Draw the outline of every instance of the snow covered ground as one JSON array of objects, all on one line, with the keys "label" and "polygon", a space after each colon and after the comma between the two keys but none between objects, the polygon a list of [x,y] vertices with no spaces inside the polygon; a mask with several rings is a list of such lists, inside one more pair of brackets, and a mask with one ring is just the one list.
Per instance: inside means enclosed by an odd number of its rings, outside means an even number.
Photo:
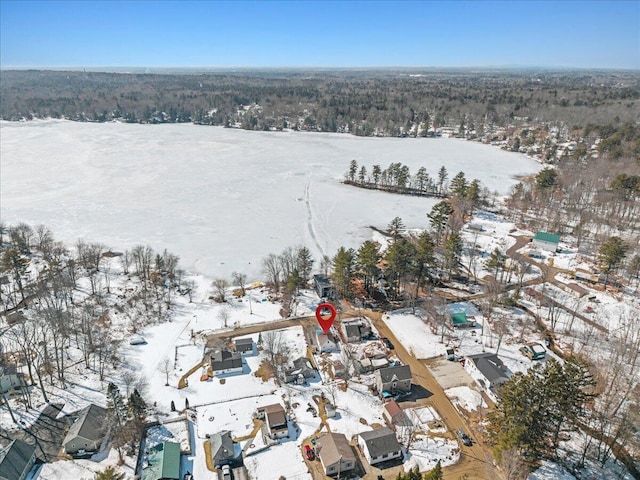
[{"label": "snow covered ground", "polygon": [[318,260],[322,254],[333,255],[339,246],[355,247],[371,237],[370,225],[384,228],[394,216],[400,216],[408,228],[425,228],[434,199],[400,196],[346,186],[339,183],[353,158],[370,171],[374,163],[386,168],[391,162],[403,162],[414,173],[423,165],[431,176],[444,164],[452,177],[462,170],[468,179],[477,178],[490,190],[505,193],[516,181],[515,176],[536,173],[541,165],[521,154],[510,153],[479,143],[453,139],[360,138],[353,135],[258,132],[185,124],[147,125],[111,123],[100,124],[50,120],[20,123],[0,122],[0,213],[5,223],[23,222],[48,225],[59,239],[73,246],[78,238],[101,242],[120,249],[146,243],[159,252],[165,248],[181,257],[183,268],[213,277],[229,277],[233,271],[246,272],[251,280],[258,277],[262,258],[271,253],[280,253],[286,246],[304,244]]}]

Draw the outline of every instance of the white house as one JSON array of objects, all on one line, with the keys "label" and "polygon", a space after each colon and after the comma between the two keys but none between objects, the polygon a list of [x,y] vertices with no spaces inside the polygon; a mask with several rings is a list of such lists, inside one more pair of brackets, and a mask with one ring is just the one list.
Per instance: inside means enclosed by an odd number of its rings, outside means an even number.
[{"label": "white house", "polygon": [[27,385],[24,378],[24,374],[17,372],[16,368],[12,364],[4,367],[0,367],[0,393],[5,393],[10,391],[13,389],[18,389],[26,387]]},{"label": "white house", "polygon": [[266,432],[269,437],[273,439],[277,439],[285,437],[288,437],[288,425],[285,411],[281,404],[277,403],[257,408],[257,418],[264,419]]},{"label": "white house", "polygon": [[316,445],[316,453],[322,465],[325,475],[334,475],[338,474],[342,475],[354,469],[356,465],[356,458],[345,436],[339,433],[326,433],[318,438]]},{"label": "white house", "polygon": [[358,434],[358,444],[364,456],[371,465],[403,457],[403,450],[396,437],[394,432],[386,426],[382,428]]},{"label": "white house", "polygon": [[319,352],[322,353],[339,352],[338,341],[330,331],[327,335],[321,330],[316,331],[316,338]]},{"label": "white house", "polygon": [[222,350],[217,350],[211,354],[211,366],[212,374],[215,375],[242,373],[244,366],[244,361],[240,352],[231,352],[225,349]]}]

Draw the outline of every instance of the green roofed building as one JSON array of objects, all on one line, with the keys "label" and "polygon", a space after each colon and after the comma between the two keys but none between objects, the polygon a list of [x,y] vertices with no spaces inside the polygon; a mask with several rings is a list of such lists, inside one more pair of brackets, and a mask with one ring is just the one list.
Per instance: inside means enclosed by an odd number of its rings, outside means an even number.
[{"label": "green roofed building", "polygon": [[142,471],[141,480],[180,480],[180,444],[172,442],[163,442],[150,449],[148,456],[148,465]]},{"label": "green roofed building", "polygon": [[534,237],[532,241],[535,247],[546,251],[553,252],[557,250],[560,239],[559,235],[552,234],[544,232],[537,232]]},{"label": "green roofed building", "polygon": [[469,320],[466,313],[462,312],[456,313],[451,313],[451,320],[454,328],[467,328],[474,327],[476,323],[472,320]]}]

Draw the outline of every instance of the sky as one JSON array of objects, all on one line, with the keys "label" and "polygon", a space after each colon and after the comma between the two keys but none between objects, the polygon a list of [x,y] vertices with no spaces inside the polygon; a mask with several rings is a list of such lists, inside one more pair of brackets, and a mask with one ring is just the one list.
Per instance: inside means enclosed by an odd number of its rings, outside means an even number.
[{"label": "sky", "polygon": [[46,67],[50,68],[118,66],[129,67],[358,67],[547,67],[640,69],[640,1],[417,1],[116,1],[34,1],[0,0],[0,67]]}]

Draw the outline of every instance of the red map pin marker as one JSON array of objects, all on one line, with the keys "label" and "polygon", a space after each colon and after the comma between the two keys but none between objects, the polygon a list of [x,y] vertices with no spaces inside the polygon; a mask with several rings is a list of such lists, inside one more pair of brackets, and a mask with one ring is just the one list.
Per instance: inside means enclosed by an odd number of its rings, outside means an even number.
[{"label": "red map pin marker", "polygon": [[[317,307],[315,315],[324,333],[327,334],[333,323],[337,315],[336,309],[332,304],[326,303],[322,303]],[[330,314],[328,318],[323,317],[322,314],[326,312],[326,310],[330,310]]]}]

